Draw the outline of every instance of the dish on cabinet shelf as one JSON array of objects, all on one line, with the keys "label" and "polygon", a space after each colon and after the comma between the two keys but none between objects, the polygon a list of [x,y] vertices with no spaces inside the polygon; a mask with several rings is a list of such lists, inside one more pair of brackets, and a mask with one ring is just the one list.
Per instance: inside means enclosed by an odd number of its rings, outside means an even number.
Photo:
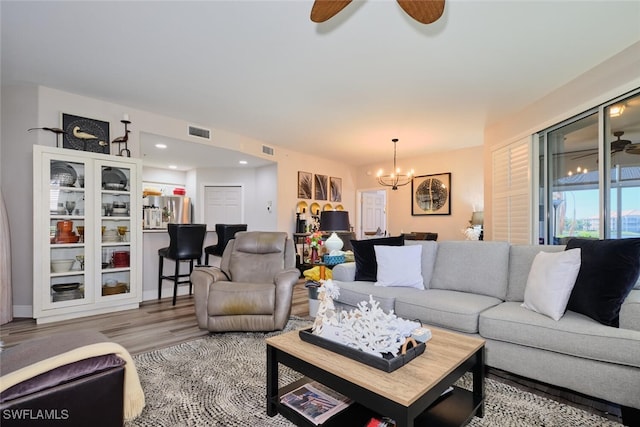
[{"label": "dish on cabinet shelf", "polygon": [[67,291],[76,290],[80,287],[80,283],[78,282],[73,282],[75,283],[55,284],[50,287],[56,292],[62,292]]},{"label": "dish on cabinet shelf", "polygon": [[50,169],[50,178],[52,183],[57,184],[64,187],[73,187],[77,179],[77,174],[75,170],[69,163],[60,161],[52,161]]},{"label": "dish on cabinet shelf", "polygon": [[51,271],[54,273],[63,273],[71,271],[71,269],[75,262],[75,259],[56,259],[50,261],[51,267]]},{"label": "dish on cabinet shelf", "polygon": [[120,169],[111,167],[107,167],[102,170],[102,184],[104,189],[111,190],[124,190],[126,187],[128,181],[126,176]]},{"label": "dish on cabinet shelf", "polygon": [[78,243],[80,236],[74,234],[76,233],[71,232],[70,234],[66,235],[60,235],[54,238],[53,243],[57,244]]}]

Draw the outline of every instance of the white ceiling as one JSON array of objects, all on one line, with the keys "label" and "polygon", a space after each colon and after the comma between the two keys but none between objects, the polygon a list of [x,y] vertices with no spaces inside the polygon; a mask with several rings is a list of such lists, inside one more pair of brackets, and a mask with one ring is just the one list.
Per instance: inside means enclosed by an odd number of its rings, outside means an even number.
[{"label": "white ceiling", "polygon": [[141,2],[9,1],[1,2],[2,36],[2,84],[30,82],[165,115],[213,128],[214,143],[217,128],[249,136],[271,145],[313,153],[359,165],[391,160],[393,146],[390,139],[398,137],[398,158],[482,144],[485,126],[510,115],[640,40],[640,1],[606,1],[522,1],[447,0],[444,16],[432,25],[422,25],[409,18],[393,0],[356,1],[324,25],[309,21],[312,0],[260,1]]}]

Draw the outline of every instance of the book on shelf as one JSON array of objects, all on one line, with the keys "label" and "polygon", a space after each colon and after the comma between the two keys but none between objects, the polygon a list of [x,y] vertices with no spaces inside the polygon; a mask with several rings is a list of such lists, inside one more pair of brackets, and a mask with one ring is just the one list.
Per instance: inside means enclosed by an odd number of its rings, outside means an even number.
[{"label": "book on shelf", "polygon": [[349,406],[352,402],[352,400],[341,394],[320,383],[314,381],[305,384],[286,394],[281,397],[281,403],[295,410],[316,425],[322,424],[334,415],[340,412]]}]

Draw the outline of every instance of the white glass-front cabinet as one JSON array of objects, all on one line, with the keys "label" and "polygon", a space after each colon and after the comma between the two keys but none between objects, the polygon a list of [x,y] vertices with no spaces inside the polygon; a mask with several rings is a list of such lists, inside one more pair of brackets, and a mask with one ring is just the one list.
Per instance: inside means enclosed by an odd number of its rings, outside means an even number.
[{"label": "white glass-front cabinet", "polygon": [[141,160],[131,158],[52,147],[34,146],[34,271],[33,314],[38,323],[43,323],[139,307],[142,294]]}]

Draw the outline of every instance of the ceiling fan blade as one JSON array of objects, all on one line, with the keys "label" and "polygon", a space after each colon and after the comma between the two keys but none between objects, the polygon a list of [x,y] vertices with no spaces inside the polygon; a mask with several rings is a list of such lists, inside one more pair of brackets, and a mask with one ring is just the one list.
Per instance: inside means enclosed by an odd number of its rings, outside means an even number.
[{"label": "ceiling fan blade", "polygon": [[444,12],[445,0],[397,0],[398,3],[407,14],[419,22],[425,24],[429,24],[434,22],[440,18]]},{"label": "ceiling fan blade", "polygon": [[632,154],[640,154],[640,143],[631,143],[625,147],[625,153]]},{"label": "ceiling fan blade", "polygon": [[315,0],[312,8],[310,17],[313,22],[319,23],[324,22],[333,17],[348,5],[352,0]]}]

